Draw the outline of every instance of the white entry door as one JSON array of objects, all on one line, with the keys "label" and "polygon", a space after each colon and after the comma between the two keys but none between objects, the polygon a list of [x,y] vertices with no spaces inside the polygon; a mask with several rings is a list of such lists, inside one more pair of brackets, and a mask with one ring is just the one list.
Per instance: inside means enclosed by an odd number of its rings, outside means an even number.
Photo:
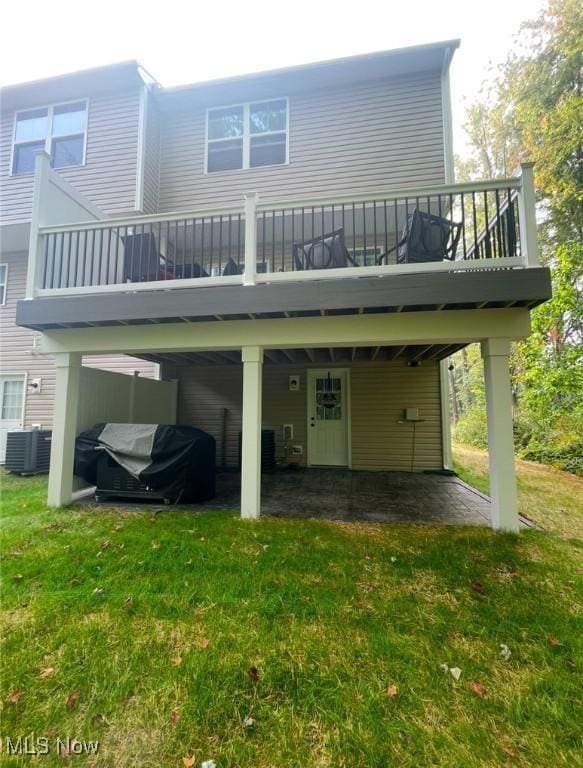
[{"label": "white entry door", "polygon": [[349,410],[348,405],[348,371],[339,369],[324,369],[320,370],[308,370],[308,465],[347,466],[349,462],[348,439]]},{"label": "white entry door", "polygon": [[14,430],[22,429],[23,423],[24,407],[25,375],[8,375],[0,377],[0,465],[5,463],[7,432]]}]

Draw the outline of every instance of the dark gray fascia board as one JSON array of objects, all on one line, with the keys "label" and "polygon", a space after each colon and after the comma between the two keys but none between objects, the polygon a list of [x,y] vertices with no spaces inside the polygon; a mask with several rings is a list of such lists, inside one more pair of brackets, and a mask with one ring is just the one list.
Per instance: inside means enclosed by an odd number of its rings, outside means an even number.
[{"label": "dark gray fascia board", "polygon": [[64,324],[107,324],[165,321],[178,318],[229,317],[242,315],[293,312],[391,308],[476,307],[487,304],[502,306],[518,303],[536,305],[551,297],[550,271],[546,268],[445,273],[427,273],[344,279],[302,280],[250,286],[207,287],[47,298],[18,301],[16,324],[33,328],[52,327]]}]

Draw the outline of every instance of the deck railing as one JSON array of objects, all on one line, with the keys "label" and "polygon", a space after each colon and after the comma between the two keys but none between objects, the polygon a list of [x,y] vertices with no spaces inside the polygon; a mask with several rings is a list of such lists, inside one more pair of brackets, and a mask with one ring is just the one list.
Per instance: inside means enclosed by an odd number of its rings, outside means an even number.
[{"label": "deck railing", "polygon": [[[508,179],[381,193],[320,198],[273,205],[261,201],[254,193],[246,195],[244,207],[227,210],[201,210],[185,213],[98,220],[79,224],[36,226],[33,268],[34,284],[29,287],[28,296],[54,296],[84,293],[154,290],[214,285],[247,285],[262,282],[358,277],[394,273],[516,268],[537,264],[532,167],[525,165],[520,176]],[[415,229],[415,216],[424,218],[424,229]]]}]

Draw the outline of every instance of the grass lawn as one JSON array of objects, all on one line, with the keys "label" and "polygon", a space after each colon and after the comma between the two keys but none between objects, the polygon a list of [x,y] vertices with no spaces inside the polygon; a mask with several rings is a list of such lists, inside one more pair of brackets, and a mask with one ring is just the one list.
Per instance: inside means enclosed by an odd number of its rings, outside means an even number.
[{"label": "grass lawn", "polygon": [[[194,513],[186,510],[73,507],[59,512],[45,508],[46,479],[3,477],[3,520],[2,737],[49,736],[51,754],[37,759],[1,756],[0,765],[84,766],[146,768],[197,766],[212,758],[218,768],[459,767],[581,765],[581,642],[581,559],[582,483],[565,474],[519,465],[523,510],[549,530],[525,532],[519,537],[473,528],[356,524],[274,519],[241,522],[233,512]],[[55,738],[99,741],[98,755],[56,756]],[[465,480],[484,483],[484,456],[461,449]],[[462,670],[459,679],[441,666]]]}]

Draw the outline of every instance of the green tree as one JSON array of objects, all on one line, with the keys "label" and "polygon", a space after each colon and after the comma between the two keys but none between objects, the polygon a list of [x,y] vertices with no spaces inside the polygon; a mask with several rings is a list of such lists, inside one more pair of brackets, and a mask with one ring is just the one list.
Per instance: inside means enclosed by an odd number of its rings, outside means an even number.
[{"label": "green tree", "polygon": [[[514,349],[512,363],[516,404],[517,438],[523,453],[533,458],[555,462],[570,469],[583,470],[583,305],[583,7],[579,0],[551,0],[539,18],[523,23],[514,49],[494,80],[482,89],[483,97],[468,109],[466,127],[471,150],[468,158],[458,161],[459,180],[507,176],[524,159],[535,161],[535,183],[538,201],[539,239],[542,259],[551,269],[553,281],[553,299],[532,312],[533,335]],[[477,422],[475,414],[481,407],[478,397],[481,385],[466,377],[465,381],[457,382],[459,407],[464,414],[457,429],[458,436],[469,436],[463,420]],[[463,394],[463,386],[477,390]]]}]

